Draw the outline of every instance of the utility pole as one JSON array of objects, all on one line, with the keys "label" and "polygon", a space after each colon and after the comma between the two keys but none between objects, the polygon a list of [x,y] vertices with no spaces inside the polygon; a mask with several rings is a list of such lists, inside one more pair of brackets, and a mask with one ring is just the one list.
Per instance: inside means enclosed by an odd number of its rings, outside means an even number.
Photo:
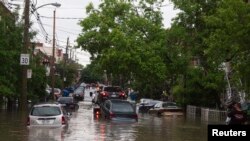
[{"label": "utility pole", "polygon": [[[30,0],[25,0],[24,18],[24,29],[23,42],[24,42],[23,46],[22,53],[26,54],[28,53],[29,41],[29,24],[30,26],[29,22],[29,18],[30,4]],[[21,90],[21,94],[20,105],[20,109],[21,111],[25,111],[29,110],[26,108],[28,108],[27,103],[27,65],[22,65],[22,73]]]},{"label": "utility pole", "polygon": [[63,69],[63,89],[65,86],[66,77],[65,74],[65,69],[68,57],[68,52],[69,40],[69,36],[67,39],[66,50],[66,52],[64,56],[64,60]]},{"label": "utility pole", "polygon": [[67,40],[66,53],[67,57],[65,58],[68,59],[68,52],[69,42],[69,38],[68,36]]},{"label": "utility pole", "polygon": [[51,67],[51,88],[52,86],[51,90],[51,93],[54,100],[55,100],[54,92],[55,82],[55,16],[56,12],[54,9],[53,22],[53,41],[52,52]]}]

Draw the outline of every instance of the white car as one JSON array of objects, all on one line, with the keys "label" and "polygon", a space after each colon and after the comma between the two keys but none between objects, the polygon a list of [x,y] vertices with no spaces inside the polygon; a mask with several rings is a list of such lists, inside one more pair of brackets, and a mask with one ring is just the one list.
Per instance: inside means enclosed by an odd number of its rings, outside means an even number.
[{"label": "white car", "polygon": [[51,103],[46,104],[37,104],[32,107],[28,116],[27,121],[27,127],[35,127],[39,126],[45,127],[43,126],[56,127],[64,127],[68,126],[69,115],[68,114],[62,106],[61,104],[53,103]]},{"label": "white car", "polygon": [[160,102],[154,105],[154,107],[149,110],[149,113],[155,113],[159,115],[163,114],[164,112],[173,114],[183,115],[183,108],[178,106],[175,102],[166,101],[164,102]]}]

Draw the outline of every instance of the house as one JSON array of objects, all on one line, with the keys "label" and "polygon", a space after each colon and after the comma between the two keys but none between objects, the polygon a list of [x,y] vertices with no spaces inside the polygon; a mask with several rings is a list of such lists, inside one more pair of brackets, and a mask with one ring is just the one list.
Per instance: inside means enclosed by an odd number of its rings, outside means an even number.
[{"label": "house", "polygon": [[[42,43],[35,43],[34,54],[38,53],[39,52],[45,53],[44,54],[49,58],[53,56],[53,48],[50,46],[46,44]],[[62,49],[60,49],[56,47],[55,48],[55,53],[54,55],[55,59],[55,63],[57,64],[62,61],[63,61],[63,54]]]}]

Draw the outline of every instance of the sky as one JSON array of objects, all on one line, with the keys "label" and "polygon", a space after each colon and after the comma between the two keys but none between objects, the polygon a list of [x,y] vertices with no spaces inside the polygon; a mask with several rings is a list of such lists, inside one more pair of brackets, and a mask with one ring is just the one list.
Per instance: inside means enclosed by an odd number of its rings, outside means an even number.
[{"label": "sky", "polygon": [[[56,34],[55,39],[56,37],[56,44],[65,52],[67,42],[67,38],[69,38],[69,43],[72,47],[76,45],[76,40],[78,36],[81,32],[81,28],[78,23],[81,20],[88,16],[85,11],[86,6],[91,2],[95,5],[96,9],[99,4],[100,4],[100,0],[30,0],[37,7],[45,4],[52,3],[56,2],[61,4],[61,6],[57,8],[50,5],[44,6],[36,10],[37,13],[39,13],[42,27],[36,19],[35,15],[31,13],[30,19],[33,23],[31,30],[39,32],[34,40],[43,43],[45,43],[52,46],[53,30],[53,11],[56,10],[55,30]],[[171,26],[171,19],[177,15],[178,11],[173,9],[173,4],[166,1],[162,9],[164,21],[163,22],[165,27],[167,28]],[[89,59],[90,55],[86,52],[85,52],[80,49],[76,49],[78,50],[73,50],[75,58],[77,62],[85,66],[85,65],[90,63]],[[22,10],[23,6],[24,8],[23,1],[25,0],[9,0],[10,3],[20,4]],[[47,34],[47,39],[46,37]]]}]

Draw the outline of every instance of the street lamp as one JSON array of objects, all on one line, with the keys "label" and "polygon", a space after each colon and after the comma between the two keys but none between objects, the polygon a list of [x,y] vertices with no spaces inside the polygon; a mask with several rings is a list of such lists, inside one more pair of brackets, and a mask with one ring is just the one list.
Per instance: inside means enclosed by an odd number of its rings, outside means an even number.
[{"label": "street lamp", "polygon": [[[29,31],[30,23],[29,25],[30,19],[30,0],[25,0],[24,17],[24,24],[23,45],[22,53],[20,59],[20,63],[22,66],[22,73],[21,88],[21,92],[20,109],[22,111],[26,111],[28,107],[27,104],[27,70],[29,63],[29,55],[28,50],[30,42],[29,37]],[[48,5],[52,5],[58,7],[61,5],[57,3],[48,3],[50,4],[45,4],[40,6],[36,8],[32,7],[34,12],[38,9],[44,6]]]},{"label": "street lamp", "polygon": [[62,4],[55,2],[57,3],[52,3],[44,4],[35,8],[33,4],[32,6],[33,10],[32,13],[33,13],[38,9],[45,6],[50,5],[57,7],[60,7],[61,5]]}]

